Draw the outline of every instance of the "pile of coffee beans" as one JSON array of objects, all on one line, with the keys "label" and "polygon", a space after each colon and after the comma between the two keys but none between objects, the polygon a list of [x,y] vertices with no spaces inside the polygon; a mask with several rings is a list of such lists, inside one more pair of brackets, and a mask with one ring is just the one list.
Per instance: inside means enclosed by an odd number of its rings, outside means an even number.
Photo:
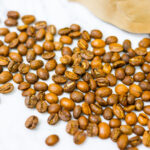
[{"label": "pile of coffee beans", "polygon": [[[29,108],[36,108],[39,113],[49,113],[50,115],[47,120],[49,125],[54,125],[60,120],[67,121],[66,131],[73,136],[74,144],[82,144],[88,136],[91,137],[96,136],[102,139],[111,138],[113,142],[117,143],[119,149],[124,150],[138,150],[137,146],[143,143],[145,146],[150,147],[150,105],[147,104],[150,100],[150,53],[148,49],[150,46],[150,38],[145,38],[140,41],[138,48],[134,49],[132,47],[131,41],[127,39],[120,45],[116,36],[110,36],[103,40],[103,35],[101,31],[95,29],[90,32],[81,29],[79,25],[73,24],[69,27],[62,28],[57,31],[55,25],[48,25],[46,21],[37,21],[33,15],[27,15],[20,17],[19,13],[15,11],[9,11],[7,14],[8,19],[5,20],[5,25],[10,27],[15,26],[18,31],[14,32],[5,27],[0,28],[0,36],[4,36],[4,41],[0,40],[0,84],[4,84],[0,88],[0,93],[10,93],[14,88],[13,84],[8,82],[13,79],[14,82],[18,84],[18,89],[22,91],[22,94],[25,98],[25,105]],[[30,116],[25,123],[26,128],[31,129],[37,128],[38,120],[37,116]],[[55,145],[59,140],[58,135],[50,135],[45,139],[46,144],[50,146]],[[56,59],[55,52],[61,51],[60,64]],[[58,33],[60,37],[59,41],[54,41],[54,36]],[[77,41],[77,46],[73,48],[68,47],[75,41]],[[64,93],[68,93],[69,97],[58,97]],[[48,85],[45,81],[51,78],[53,82]],[[18,25],[18,18],[21,18],[23,25]],[[56,73],[50,77],[51,70]],[[41,59],[36,59],[36,56],[41,56]],[[105,51],[108,46],[109,51]]]}]

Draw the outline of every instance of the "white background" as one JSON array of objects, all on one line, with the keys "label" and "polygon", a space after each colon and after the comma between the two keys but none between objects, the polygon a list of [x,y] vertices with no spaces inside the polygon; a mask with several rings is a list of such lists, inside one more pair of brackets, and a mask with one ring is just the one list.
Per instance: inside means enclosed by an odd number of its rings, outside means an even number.
[{"label": "white background", "polygon": [[[116,150],[117,148],[116,144],[111,141],[110,139],[106,140],[102,140],[97,137],[93,138],[87,138],[86,142],[82,145],[78,146],[73,143],[73,137],[69,135],[65,132],[65,125],[67,124],[61,121],[55,126],[49,126],[47,123],[48,114],[40,114],[35,110],[26,108],[24,104],[24,97],[21,96],[21,91],[17,90],[17,86],[15,83],[15,89],[12,93],[5,95],[0,95],[1,102],[0,103],[0,150],[46,150],[50,149],[57,150],[76,150],[80,149],[85,150],[99,150],[97,149],[106,150]],[[110,35],[116,35],[119,39],[120,44],[125,39],[129,39],[132,41],[134,49],[137,45],[138,41],[144,37],[147,37],[148,35],[133,34],[122,31],[113,26],[103,22],[89,12],[87,9],[80,5],[75,3],[70,3],[65,0],[0,0],[0,25],[3,26],[3,21],[5,20],[7,11],[10,10],[18,10],[22,15],[27,14],[34,14],[38,20],[47,20],[48,24],[55,24],[58,28],[68,26],[73,23],[80,24],[82,28],[89,31],[92,29],[100,29],[103,33],[105,38]],[[39,122],[38,126],[35,130],[31,131],[24,127],[24,121],[31,115],[37,115],[39,118]],[[51,134],[58,134],[60,138],[60,143],[53,147],[49,147],[45,145],[45,138]],[[148,149],[143,146],[139,146],[139,149]],[[60,52],[57,52],[57,59],[60,55]],[[46,82],[51,84],[51,79]],[[13,27],[11,30],[14,31]],[[58,37],[55,38],[58,40]]]}]

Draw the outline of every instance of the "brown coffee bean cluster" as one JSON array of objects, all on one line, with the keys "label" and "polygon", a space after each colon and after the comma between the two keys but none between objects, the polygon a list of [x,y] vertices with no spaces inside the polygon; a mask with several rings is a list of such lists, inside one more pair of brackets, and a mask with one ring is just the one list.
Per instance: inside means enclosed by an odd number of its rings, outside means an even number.
[{"label": "brown coffee bean cluster", "polygon": [[[138,48],[133,49],[130,40],[126,40],[120,45],[116,36],[110,36],[103,40],[103,33],[99,30],[95,29],[90,32],[81,29],[79,25],[73,24],[69,27],[62,28],[57,31],[60,37],[60,41],[55,41],[54,37],[57,33],[55,25],[48,25],[46,21],[37,21],[33,15],[26,15],[21,17],[23,25],[17,25],[20,14],[15,11],[9,11],[7,15],[8,19],[4,22],[7,27],[16,26],[20,33],[13,32],[5,27],[0,28],[0,36],[4,36],[4,42],[0,40],[0,83],[3,84],[0,88],[0,93],[10,93],[14,88],[13,84],[7,83],[12,79],[18,85],[18,89],[22,91],[22,96],[25,96],[25,105],[29,108],[35,108],[40,113],[49,113],[50,115],[47,120],[49,125],[54,125],[61,120],[68,122],[66,128],[66,132],[74,136],[73,140],[75,144],[82,144],[86,139],[88,135],[90,137],[97,136],[102,139],[106,139],[110,137],[113,141],[117,143],[119,149],[124,150],[137,150],[137,146],[142,143],[146,146],[150,148],[150,105],[147,105],[150,100],[150,52],[147,51],[150,46],[150,38],[145,38],[140,41]],[[25,123],[25,126],[30,129],[34,129],[38,123],[38,118],[35,116],[30,116]],[[46,144],[50,146],[55,145],[59,140],[58,135],[50,135],[45,139]],[[61,51],[60,64],[55,58],[57,51]],[[44,81],[49,80],[51,71],[56,72],[51,77],[53,83],[48,84]],[[69,47],[74,41],[75,38],[78,44],[73,49]],[[70,97],[58,97],[64,93],[69,93]],[[133,133],[136,135],[131,138],[127,137]],[[105,46],[109,47],[109,52],[105,51]],[[108,123],[102,121],[102,118],[110,122]],[[3,68],[7,68],[9,71],[3,71]],[[42,41],[42,46],[37,42]],[[139,116],[134,112],[139,111]],[[143,127],[148,126],[148,131]],[[35,56],[41,56],[40,60]],[[125,125],[121,123],[125,119]],[[142,70],[137,71],[137,67]],[[112,87],[116,87],[113,92]],[[23,62],[25,58],[27,63]],[[89,50],[90,44],[92,48]]]}]

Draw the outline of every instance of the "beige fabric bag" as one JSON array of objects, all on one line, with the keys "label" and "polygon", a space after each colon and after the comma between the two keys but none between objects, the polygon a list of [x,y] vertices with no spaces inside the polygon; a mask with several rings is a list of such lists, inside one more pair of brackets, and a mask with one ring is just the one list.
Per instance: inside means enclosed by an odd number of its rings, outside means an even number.
[{"label": "beige fabric bag", "polygon": [[150,0],[69,0],[79,2],[87,7],[97,16],[103,20],[116,26],[120,28],[129,32],[138,33],[150,33]]}]

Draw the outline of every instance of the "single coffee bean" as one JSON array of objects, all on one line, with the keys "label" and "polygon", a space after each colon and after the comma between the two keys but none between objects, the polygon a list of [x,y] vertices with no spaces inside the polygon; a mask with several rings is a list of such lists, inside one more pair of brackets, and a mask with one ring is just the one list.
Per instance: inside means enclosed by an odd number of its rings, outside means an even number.
[{"label": "single coffee bean", "polygon": [[59,121],[59,117],[57,113],[51,113],[49,117],[48,118],[47,122],[49,123],[47,124],[54,125]]},{"label": "single coffee bean", "polygon": [[60,85],[53,83],[49,85],[48,90],[53,93],[57,95],[61,95],[63,93],[63,89]]},{"label": "single coffee bean", "polygon": [[5,94],[9,93],[13,91],[14,87],[12,83],[6,83],[1,86],[0,87],[0,93]]},{"label": "single coffee bean", "polygon": [[79,145],[83,143],[85,141],[86,137],[86,133],[85,132],[81,130],[82,131],[78,130],[75,134],[74,137],[74,143]]},{"label": "single coffee bean", "polygon": [[43,68],[39,68],[37,71],[37,75],[40,79],[45,80],[47,80],[49,78],[49,74],[47,70]]},{"label": "single coffee bean", "polygon": [[89,123],[87,127],[87,135],[91,137],[99,135],[98,134],[98,127],[96,123]]},{"label": "single coffee bean", "polygon": [[34,95],[30,96],[27,96],[25,99],[25,105],[29,108],[34,108],[36,106],[37,102],[37,97]]},{"label": "single coffee bean", "polygon": [[82,109],[80,105],[76,105],[73,110],[73,116],[76,120],[77,119],[80,117],[82,110]]},{"label": "single coffee bean", "polygon": [[120,129],[121,128],[114,128],[111,132],[110,137],[112,141],[117,142],[118,139],[122,133]]},{"label": "single coffee bean", "polygon": [[101,122],[101,124],[100,122],[98,126],[99,130],[99,137],[103,139],[105,139],[109,137],[110,135],[110,128],[108,124],[104,122]]},{"label": "single coffee bean", "polygon": [[31,88],[27,88],[29,89],[23,91],[22,93],[23,94],[21,95],[26,97],[27,96],[31,96],[35,94],[37,92],[33,89]]},{"label": "single coffee bean", "polygon": [[34,89],[37,91],[47,91],[48,87],[48,85],[44,82],[39,81],[34,84]]},{"label": "single coffee bean", "polygon": [[26,120],[25,124],[26,128],[31,129],[37,128],[36,127],[38,123],[38,117],[36,116],[31,116]]},{"label": "single coffee bean", "polygon": [[11,80],[13,77],[11,73],[7,71],[2,71],[4,72],[0,73],[0,84],[3,84]]},{"label": "single coffee bean", "polygon": [[133,131],[136,135],[141,136],[143,135],[145,130],[142,126],[136,125],[135,125],[133,129]]},{"label": "single coffee bean", "polygon": [[49,146],[53,146],[58,143],[59,139],[60,138],[56,135],[51,135],[47,137],[45,141],[45,143]]},{"label": "single coffee bean", "polygon": [[52,104],[48,106],[48,113],[51,113],[49,114],[54,113],[58,113],[61,108],[62,107],[58,104]]},{"label": "single coffee bean", "polygon": [[121,134],[117,141],[117,146],[118,144],[119,149],[125,149],[127,147],[128,141],[128,136],[126,134],[122,134],[122,136]]},{"label": "single coffee bean", "polygon": [[28,90],[26,89],[30,88],[30,83],[26,82],[21,82],[18,87],[19,90]]},{"label": "single coffee bean", "polygon": [[143,144],[147,147],[150,147],[150,140],[149,142],[150,136],[150,131],[145,131],[143,135],[143,141],[142,139]]},{"label": "single coffee bean", "polygon": [[33,83],[37,82],[38,78],[36,74],[29,72],[28,72],[25,77],[28,83],[29,82],[31,84],[35,84]]},{"label": "single coffee bean", "polygon": [[46,102],[44,101],[39,101],[36,105],[36,110],[37,108],[38,112],[43,113],[47,111],[48,106]]},{"label": "single coffee bean", "polygon": [[58,114],[60,119],[64,121],[68,121],[71,120],[71,113],[67,110],[63,109],[59,111]]},{"label": "single coffee bean", "polygon": [[88,119],[84,116],[80,116],[78,119],[79,124],[79,128],[83,130],[85,130],[87,128],[88,124]]},{"label": "single coffee bean", "polygon": [[66,132],[72,135],[73,135],[78,131],[78,127],[79,125],[78,120],[70,120],[67,124],[66,128]]},{"label": "single coffee bean", "polygon": [[52,93],[47,93],[45,96],[46,101],[51,104],[59,102],[58,101],[58,96],[56,94]]},{"label": "single coffee bean", "polygon": [[17,26],[18,23],[16,19],[11,18],[7,18],[9,19],[6,19],[4,23],[5,23],[5,25],[10,27]]},{"label": "single coffee bean", "polygon": [[25,15],[21,18],[24,24],[30,24],[34,22],[35,21],[35,17],[32,15]]}]

